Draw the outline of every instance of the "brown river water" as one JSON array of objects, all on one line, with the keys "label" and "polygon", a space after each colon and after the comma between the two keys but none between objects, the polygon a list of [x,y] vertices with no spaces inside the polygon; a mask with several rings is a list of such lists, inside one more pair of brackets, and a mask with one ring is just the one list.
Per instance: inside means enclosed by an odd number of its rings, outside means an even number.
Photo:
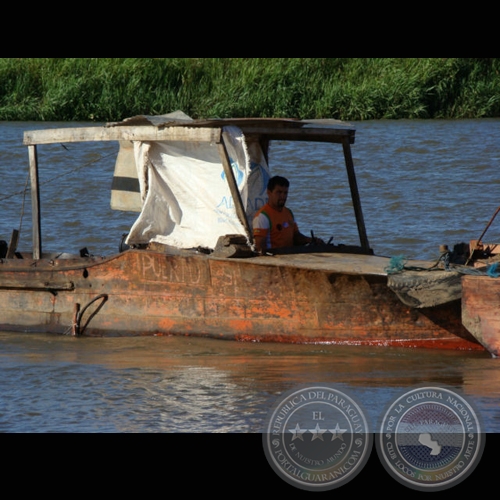
[{"label": "brown river water", "polygon": [[[234,451],[228,439],[221,437],[221,447],[234,455],[226,473],[236,475],[239,465],[275,483],[261,452],[262,446],[258,437],[273,402],[284,392],[304,384],[332,383],[361,400],[375,429],[388,403],[402,391],[420,384],[455,388],[474,403],[487,436],[486,459],[500,430],[500,361],[482,353],[348,346],[252,344],[184,337],[80,338],[59,335],[0,332],[0,433],[99,433],[252,434],[243,455],[239,437]],[[357,130],[353,155],[369,242],[377,254],[413,258],[438,259],[440,243],[451,245],[479,237],[499,206],[500,119],[450,121],[371,121],[354,123]],[[77,251],[85,246],[94,256],[117,251],[121,237],[135,220],[136,214],[112,212],[108,205],[116,145],[45,145],[39,148],[44,251]],[[302,231],[344,244],[359,244],[344,168],[341,150],[311,146],[302,150],[283,142],[271,150],[271,169],[291,179],[289,201]],[[81,124],[2,122],[0,126],[0,201],[1,205],[0,239],[8,240],[13,228],[21,228],[20,250],[31,249],[30,197],[22,198],[28,172],[28,152],[22,141],[24,130]],[[484,241],[500,241],[500,218],[490,226]],[[374,460],[370,459],[371,474],[385,475]],[[216,468],[205,455],[205,474],[211,475]],[[203,448],[217,448],[219,442],[210,438]],[[186,446],[198,446],[187,436]],[[483,472],[481,467],[471,476],[478,478]],[[258,456],[253,463],[247,455]]]}]

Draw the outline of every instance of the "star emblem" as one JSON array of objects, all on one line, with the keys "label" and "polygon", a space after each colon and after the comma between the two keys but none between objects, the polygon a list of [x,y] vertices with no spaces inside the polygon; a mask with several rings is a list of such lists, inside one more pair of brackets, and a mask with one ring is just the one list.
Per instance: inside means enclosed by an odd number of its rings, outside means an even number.
[{"label": "star emblem", "polygon": [[292,441],[292,442],[296,439],[301,439],[299,440],[303,441],[303,433],[306,432],[306,429],[301,429],[298,423],[297,424],[295,428],[296,429],[289,429],[289,431],[293,434]]},{"label": "star emblem", "polygon": [[309,429],[309,431],[313,434],[311,442],[312,441],[314,441],[316,439],[321,439],[323,442],[323,435],[326,431],[326,429],[322,429],[318,426],[320,425],[318,423],[315,428],[316,429]]},{"label": "star emblem", "polygon": [[328,430],[332,433],[332,437],[331,441],[333,441],[338,438],[342,441],[343,441],[343,439],[342,434],[346,432],[348,430],[346,429],[340,429],[339,424],[337,423],[335,428],[334,429],[330,429]]}]

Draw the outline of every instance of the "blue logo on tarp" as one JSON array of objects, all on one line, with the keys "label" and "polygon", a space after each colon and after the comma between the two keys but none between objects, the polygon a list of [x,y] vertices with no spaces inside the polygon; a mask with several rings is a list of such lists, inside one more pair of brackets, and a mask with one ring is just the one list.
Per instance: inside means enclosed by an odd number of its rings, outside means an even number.
[{"label": "blue logo on tarp", "polygon": [[[244,179],[245,175],[243,171],[239,169],[237,162],[233,161],[230,157],[230,161],[233,172],[234,175],[238,186],[240,186],[242,183]],[[225,173],[224,170],[221,174],[221,178],[225,181]]]}]

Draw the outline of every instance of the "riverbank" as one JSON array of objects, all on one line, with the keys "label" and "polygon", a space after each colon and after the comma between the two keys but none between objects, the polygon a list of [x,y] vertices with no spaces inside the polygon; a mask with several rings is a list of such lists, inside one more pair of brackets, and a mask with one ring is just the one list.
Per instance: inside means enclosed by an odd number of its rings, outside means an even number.
[{"label": "riverbank", "polygon": [[0,121],[114,121],[139,114],[161,114],[180,109],[192,117],[268,117],[335,118],[340,120],[463,118],[500,118],[500,59],[496,58],[0,58]]}]

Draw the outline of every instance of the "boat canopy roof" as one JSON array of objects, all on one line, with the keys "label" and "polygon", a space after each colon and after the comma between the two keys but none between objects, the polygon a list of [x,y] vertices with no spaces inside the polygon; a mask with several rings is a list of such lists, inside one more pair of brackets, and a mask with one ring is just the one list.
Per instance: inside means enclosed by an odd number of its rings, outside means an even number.
[{"label": "boat canopy roof", "polygon": [[127,140],[149,141],[154,140],[210,140],[216,137],[219,130],[226,126],[235,126],[241,129],[244,134],[252,134],[257,135],[264,140],[280,140],[341,143],[347,139],[350,144],[354,144],[355,130],[351,124],[333,119],[316,119],[304,120],[285,118],[259,118],[193,119],[179,110],[173,113],[162,115],[140,115],[128,118],[118,122],[111,122],[101,126],[36,130],[24,132],[24,145],[31,145],[68,142]]}]

